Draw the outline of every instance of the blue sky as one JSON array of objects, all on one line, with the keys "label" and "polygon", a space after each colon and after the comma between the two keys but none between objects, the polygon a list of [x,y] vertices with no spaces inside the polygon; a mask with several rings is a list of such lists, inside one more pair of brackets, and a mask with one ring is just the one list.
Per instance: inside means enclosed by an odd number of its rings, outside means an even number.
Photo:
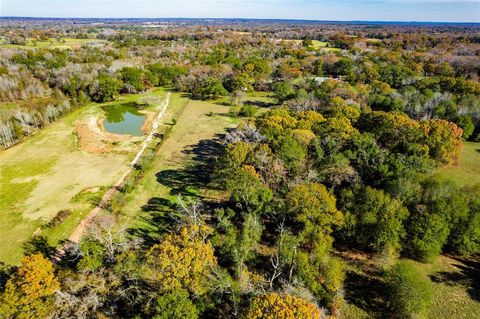
[{"label": "blue sky", "polygon": [[185,17],[192,18],[196,17],[217,18],[221,17],[236,18],[281,18],[327,20],[366,20],[389,21],[435,21],[458,22],[480,22],[480,0],[255,0],[118,0],[0,0],[0,16],[69,17],[144,17],[148,18],[173,17]]}]

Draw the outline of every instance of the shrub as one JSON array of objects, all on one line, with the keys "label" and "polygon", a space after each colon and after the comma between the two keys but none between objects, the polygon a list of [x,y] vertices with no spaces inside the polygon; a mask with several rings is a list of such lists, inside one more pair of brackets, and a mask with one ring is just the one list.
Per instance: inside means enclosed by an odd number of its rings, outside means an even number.
[{"label": "shrub", "polygon": [[386,279],[388,287],[389,299],[389,305],[392,311],[393,316],[397,318],[413,318],[422,314],[422,312],[426,310],[431,301],[433,289],[430,280],[418,272],[411,262],[405,261],[400,261],[386,273]]},{"label": "shrub", "polygon": [[466,139],[467,139],[473,134],[475,127],[473,122],[471,116],[467,115],[461,115],[456,119],[456,123],[463,131],[463,133],[462,137]]},{"label": "shrub", "polygon": [[50,227],[54,227],[58,226],[64,222],[72,213],[72,211],[70,210],[61,210],[57,212],[56,216],[52,219],[48,225]]},{"label": "shrub", "polygon": [[240,117],[241,116],[250,117],[256,116],[255,115],[257,112],[257,107],[253,105],[247,105],[249,104],[242,106],[239,112]]}]

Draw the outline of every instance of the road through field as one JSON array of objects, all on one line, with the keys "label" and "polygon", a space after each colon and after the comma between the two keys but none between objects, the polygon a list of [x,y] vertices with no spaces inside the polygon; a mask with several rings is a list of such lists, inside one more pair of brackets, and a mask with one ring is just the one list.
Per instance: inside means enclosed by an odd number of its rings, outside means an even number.
[{"label": "road through field", "polygon": [[114,185],[105,193],[99,203],[80,223],[68,238],[68,243],[78,243],[82,237],[86,232],[96,216],[106,207],[112,197],[123,184],[126,178],[132,173],[149,144],[157,133],[161,121],[165,115],[170,99],[170,91],[166,95],[165,99],[160,107],[160,110],[154,121],[150,132],[146,139],[143,142],[142,147],[131,162],[130,166]]},{"label": "road through field", "polygon": [[[204,142],[213,139],[219,134],[225,133],[228,128],[236,127],[238,120],[228,116],[229,107],[227,106],[207,101],[190,100],[179,95],[172,97],[179,110],[175,125],[170,135],[160,147],[142,178],[131,192],[126,197],[126,203],[121,212],[118,223],[118,227],[125,228],[139,228],[148,229],[152,214],[143,209],[154,201],[162,200],[175,201],[177,195],[172,192],[172,183],[180,185],[185,182],[181,180],[182,171],[193,162],[196,155],[191,151]],[[199,175],[203,172],[193,172]]]}]

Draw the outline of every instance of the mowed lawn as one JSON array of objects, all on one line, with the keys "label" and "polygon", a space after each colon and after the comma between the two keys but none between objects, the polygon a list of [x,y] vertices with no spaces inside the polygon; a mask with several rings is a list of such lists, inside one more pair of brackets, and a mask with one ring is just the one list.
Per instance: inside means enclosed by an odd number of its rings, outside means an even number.
[{"label": "mowed lawn", "polygon": [[480,143],[470,142],[464,142],[459,162],[457,165],[445,167],[438,170],[435,174],[436,176],[450,180],[455,182],[460,185],[466,185],[464,186],[472,185],[480,183]]},{"label": "mowed lawn", "polygon": [[[75,122],[93,116],[104,116],[101,105],[92,104],[76,110],[58,121],[41,130],[21,143],[0,152],[0,261],[12,264],[17,264],[24,252],[24,245],[35,235],[45,236],[51,245],[57,245],[61,239],[66,239],[88,212],[94,207],[95,199],[101,198],[103,192],[117,180],[126,170],[130,161],[139,147],[140,137],[131,142],[125,142],[121,150],[103,154],[95,154],[80,150],[78,146],[78,138],[75,132]],[[68,209],[73,213],[57,227],[44,227],[59,211]],[[123,97],[117,103],[123,103],[139,97],[139,95]],[[156,90],[156,94],[163,96],[163,91]],[[125,147],[126,143],[131,146]]]},{"label": "mowed lawn", "polygon": [[211,140],[219,134],[224,134],[227,128],[234,128],[239,120],[228,115],[229,107],[218,103],[206,101],[191,100],[187,97],[176,93],[171,95],[171,102],[165,118],[163,129],[172,124],[172,119],[176,119],[177,124],[173,126],[173,130],[169,136],[159,148],[153,159],[133,190],[126,197],[126,203],[120,215],[118,225],[127,228],[141,228],[147,232],[151,224],[152,214],[144,208],[154,202],[171,203],[177,201],[178,194],[172,190],[177,186],[183,189],[183,193],[187,192],[194,194],[202,191],[190,186],[181,172],[194,162],[195,153],[191,151],[203,142]]}]

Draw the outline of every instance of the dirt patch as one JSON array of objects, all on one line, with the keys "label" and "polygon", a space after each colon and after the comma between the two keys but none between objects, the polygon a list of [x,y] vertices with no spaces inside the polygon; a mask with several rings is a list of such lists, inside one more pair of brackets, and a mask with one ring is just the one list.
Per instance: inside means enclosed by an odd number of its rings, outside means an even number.
[{"label": "dirt patch", "polygon": [[75,124],[75,130],[78,136],[80,149],[87,152],[95,154],[104,154],[110,152],[112,149],[112,143],[131,140],[131,137],[126,135],[119,135],[106,132],[100,129],[103,124],[103,119],[98,119],[95,117],[91,117],[83,121],[80,121]]},{"label": "dirt patch", "polygon": [[154,112],[144,112],[142,111],[141,113],[146,115],[146,117],[141,129],[144,135],[146,135],[149,133],[153,123],[156,117],[156,113]]}]

